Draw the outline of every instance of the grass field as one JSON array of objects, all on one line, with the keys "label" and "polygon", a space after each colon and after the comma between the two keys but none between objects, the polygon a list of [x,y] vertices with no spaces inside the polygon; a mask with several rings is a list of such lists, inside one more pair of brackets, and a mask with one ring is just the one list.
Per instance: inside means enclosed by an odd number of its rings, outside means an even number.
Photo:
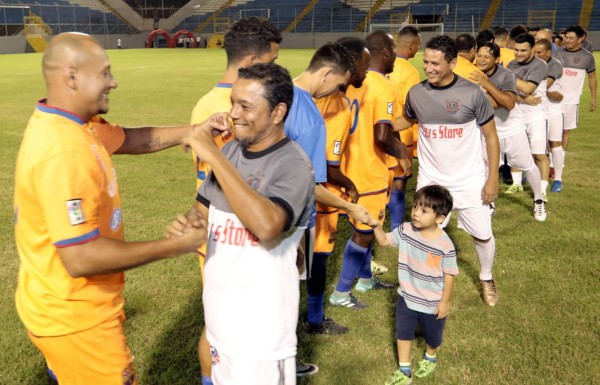
[{"label": "grass field", "polygon": [[[544,224],[533,220],[530,195],[499,196],[494,224],[497,252],[494,274],[501,298],[497,308],[484,307],[477,289],[479,267],[470,238],[452,224],[448,230],[458,249],[460,274],[457,280],[443,345],[438,356],[440,364],[431,378],[414,382],[426,384],[600,384],[600,366],[597,349],[600,333],[600,236],[597,222],[600,211],[598,171],[600,167],[599,130],[600,112],[587,112],[590,94],[586,84],[580,112],[580,127],[574,133],[567,158],[564,193],[549,195],[549,217]],[[126,297],[126,330],[141,384],[191,385],[201,383],[195,354],[202,318],[200,275],[196,257],[190,255],[142,267],[127,273]],[[15,160],[22,133],[35,104],[45,94],[39,54],[0,55],[0,135],[2,146],[0,161],[0,384],[50,385],[42,356],[30,343],[15,311],[14,299],[19,261],[14,244],[12,202]],[[111,93],[111,110],[106,119],[126,126],[188,123],[194,103],[217,82],[226,64],[221,50],[125,50],[108,52],[119,87]],[[299,335],[299,358],[319,365],[320,373],[298,383],[320,385],[355,385],[382,384],[396,367],[394,320],[395,291],[361,294],[358,298],[369,303],[371,308],[358,312],[326,306],[327,314],[352,330],[341,337]],[[172,218],[192,205],[194,194],[193,166],[189,155],[176,148],[150,156],[114,156],[121,187],[127,240],[146,240],[158,238]],[[296,75],[306,66],[311,55],[310,50],[283,50],[278,61]],[[333,284],[341,266],[341,256],[349,228],[342,220],[338,244],[329,264],[329,284]],[[377,250],[378,261],[394,268],[397,252]],[[413,348],[413,361],[420,359],[425,345],[420,338]],[[383,279],[397,280],[393,268]],[[409,197],[414,190],[415,178],[411,179]],[[420,56],[413,61],[418,66]]]}]

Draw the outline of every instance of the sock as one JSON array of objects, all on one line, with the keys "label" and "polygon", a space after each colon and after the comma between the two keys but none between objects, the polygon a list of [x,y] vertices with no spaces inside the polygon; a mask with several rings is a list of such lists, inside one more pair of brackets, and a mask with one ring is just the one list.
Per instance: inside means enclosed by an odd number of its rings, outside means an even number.
[{"label": "sock", "polygon": [[529,168],[526,170],[524,170],[532,190],[534,194],[534,200],[542,199],[542,187],[541,178],[539,170],[536,165],[532,161]]},{"label": "sock", "polygon": [[546,193],[547,191],[548,186],[549,182],[546,180],[541,180],[541,189],[542,193]]},{"label": "sock", "polygon": [[432,356],[431,356],[426,352],[424,356],[424,359],[429,361],[433,363],[436,363],[437,359],[435,354]]},{"label": "sock", "polygon": [[407,377],[411,377],[411,369],[410,362],[399,362],[399,367],[400,371],[404,373]]},{"label": "sock", "polygon": [[512,172],[511,170],[511,175],[513,180],[513,184],[515,184],[521,186],[522,186],[522,172],[518,171],[519,172]]},{"label": "sock", "polygon": [[479,279],[485,281],[492,280],[492,270],[494,261],[495,253],[495,239],[493,235],[488,242],[484,243],[476,241],[474,242],[475,248],[480,264],[480,270]]},{"label": "sock", "polygon": [[562,182],[562,174],[564,166],[565,160],[565,152],[560,145],[559,147],[555,147],[551,149],[554,161],[554,179]]},{"label": "sock", "polygon": [[324,318],[323,294],[319,295],[315,295],[307,294],[308,306],[308,311],[307,318],[309,323],[314,325],[318,325],[322,323]]},{"label": "sock", "polygon": [[373,279],[372,277],[370,278],[359,278],[358,282],[364,285],[369,285]]},{"label": "sock", "polygon": [[[340,275],[336,288],[336,292],[345,295],[349,292],[351,287],[361,268],[368,252],[370,253],[369,248],[365,248],[358,245],[351,240],[348,240],[344,253]],[[370,255],[369,260],[370,262]]]},{"label": "sock", "polygon": [[212,379],[213,378],[202,375],[202,385],[213,385]]},{"label": "sock", "polygon": [[372,244],[368,247],[367,251],[362,267],[358,273],[358,277],[361,279],[365,279],[370,281],[371,278],[372,280],[371,262],[372,256]]},{"label": "sock", "polygon": [[388,208],[390,216],[390,231],[398,227],[402,224],[405,210],[405,192],[400,190],[392,189],[390,197],[390,201],[388,204]]}]

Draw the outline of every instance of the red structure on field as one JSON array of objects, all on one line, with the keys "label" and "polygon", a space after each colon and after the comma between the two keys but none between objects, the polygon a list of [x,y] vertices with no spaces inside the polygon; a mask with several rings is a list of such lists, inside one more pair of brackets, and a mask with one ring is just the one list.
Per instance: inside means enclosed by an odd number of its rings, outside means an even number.
[{"label": "red structure on field", "polygon": [[173,47],[171,39],[169,34],[166,30],[156,29],[151,32],[148,37],[147,41],[146,48],[152,48],[153,46],[153,40],[155,36],[160,34],[161,35],[165,38],[167,45],[167,47]]}]

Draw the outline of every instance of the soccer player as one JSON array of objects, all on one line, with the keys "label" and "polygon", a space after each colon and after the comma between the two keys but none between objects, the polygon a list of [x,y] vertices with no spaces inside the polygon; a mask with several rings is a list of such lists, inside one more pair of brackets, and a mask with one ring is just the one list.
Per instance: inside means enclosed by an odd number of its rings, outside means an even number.
[{"label": "soccer player", "polygon": [[[562,107],[561,102],[563,98],[562,89],[559,80],[563,74],[563,65],[556,59],[552,55],[552,46],[550,40],[542,39],[536,42],[534,49],[534,54],[539,58],[547,63],[548,71],[546,86],[547,91],[541,95],[543,104],[547,112],[547,137],[554,168],[554,180],[551,191],[556,193],[562,191],[562,173],[564,165],[564,150],[562,146],[563,118]],[[536,36],[545,35],[544,30],[540,30]]]},{"label": "soccer player", "polygon": [[[327,182],[324,186],[330,191],[336,194],[342,194],[356,204],[358,198],[358,192],[353,182],[341,172],[340,168],[342,156],[345,150],[349,133],[353,122],[351,111],[345,93],[347,86],[361,87],[366,76],[370,58],[370,54],[363,39],[351,37],[345,37],[336,41],[348,50],[355,64],[355,68],[348,83],[336,93],[323,98],[314,100],[325,121],[327,133],[326,138]],[[348,328],[339,324],[324,314],[323,297],[325,290],[327,271],[326,267],[328,257],[332,253],[336,239],[339,210],[317,203],[317,213],[315,227],[315,242],[311,272],[308,282],[308,314],[304,325],[308,332],[314,334],[326,334],[333,335],[346,333]]]},{"label": "soccer player", "polygon": [[478,67],[473,63],[476,56],[476,42],[474,37],[467,33],[459,35],[456,39],[456,43],[458,50],[456,65],[453,70],[454,73],[468,80],[472,72],[480,72]]},{"label": "soccer player", "polygon": [[526,132],[525,118],[520,108],[516,105],[517,93],[515,76],[511,71],[497,65],[500,57],[500,49],[495,43],[485,43],[478,49],[477,64],[481,72],[475,72],[471,74],[471,79],[481,86],[487,93],[488,98],[494,107],[494,118],[500,145],[500,152],[506,154],[508,165],[524,171],[534,193],[534,215],[537,220],[543,220],[536,209],[536,205],[542,205],[541,179],[539,170],[534,163]]},{"label": "soccer player", "polygon": [[[226,112],[231,110],[231,89],[233,82],[237,79],[239,69],[254,64],[272,62],[277,59],[282,36],[277,28],[266,19],[251,17],[240,19],[231,25],[224,37],[224,48],[227,58],[227,63],[225,73],[216,86],[199,100],[193,110],[191,120],[192,124],[203,121],[208,117],[217,112]],[[211,376],[211,362],[210,349],[203,331],[199,343],[199,358],[203,380],[203,385],[209,385]],[[193,157],[196,170],[196,188],[200,187],[208,174],[210,167],[193,152]],[[227,137],[215,136],[215,143],[221,148],[226,142],[233,139],[234,133]],[[206,251],[206,244],[197,250],[202,270]]]},{"label": "soccer player", "polygon": [[459,226],[467,231],[473,238],[481,268],[479,276],[484,302],[489,306],[495,306],[499,299],[492,273],[495,251],[495,240],[492,232],[489,202],[496,200],[498,188],[498,169],[490,166],[487,180],[481,150],[481,133],[485,138],[487,156],[491,166],[499,163],[499,143],[494,121],[493,109],[480,87],[454,74],[452,69],[456,66],[457,51],[456,42],[447,36],[439,35],[429,40],[425,47],[423,63],[426,80],[413,87],[409,92],[403,117],[396,128],[406,127],[418,121],[419,125],[419,164],[417,190],[427,185],[438,184],[448,188],[454,198],[454,208],[457,212]]},{"label": "soccer player", "polygon": [[557,51],[557,47],[553,42],[553,34],[551,30],[546,28],[542,28],[536,33],[535,38],[535,43],[537,44],[540,40],[544,40],[544,39],[549,41],[551,45],[551,52],[553,56]]},{"label": "soccer player", "polygon": [[[570,132],[577,127],[579,104],[585,81],[585,75],[587,72],[588,80],[588,85],[590,90],[591,96],[589,111],[594,111],[596,108],[596,102],[597,84],[595,70],[595,61],[593,55],[589,52],[581,48],[585,33],[582,27],[577,24],[566,29],[564,39],[563,49],[559,51],[563,66],[563,76],[561,80],[561,84],[564,97],[562,101],[563,107],[564,125],[563,129],[562,146],[566,153],[570,139]],[[562,191],[562,182],[560,188]]]},{"label": "soccer player", "polygon": [[[535,43],[534,37],[528,33],[524,33],[515,38],[515,53],[516,59],[508,64],[507,68],[514,72],[516,78],[517,96],[517,102],[524,115],[526,124],[528,138],[535,163],[540,171],[543,200],[543,204],[539,205],[536,202],[536,218],[545,218],[546,214],[545,201],[550,169],[549,160],[546,154],[547,143],[546,126],[547,112],[541,102],[542,94],[546,93],[546,80],[548,72],[547,64],[533,54],[533,50]],[[504,193],[511,194],[522,191],[522,172],[513,168],[511,172],[513,183]]]},{"label": "soccer player", "polygon": [[[206,322],[206,332],[212,356],[212,380],[215,385],[232,384],[262,385],[295,384],[296,329],[299,305],[298,270],[296,264],[297,248],[307,225],[314,200],[314,175],[309,160],[298,145],[284,135],[284,122],[293,101],[293,83],[288,71],[272,62],[241,68],[231,92],[232,108],[230,114],[235,130],[235,140],[227,143],[220,152],[209,130],[198,130],[188,137],[188,143],[211,168],[211,172],[198,191],[196,208],[208,221],[209,234],[204,278],[203,299]],[[187,225],[187,219],[182,217],[172,224],[171,233]]]},{"label": "soccer player", "polygon": [[[412,26],[406,26],[399,31],[396,43],[396,58],[393,71],[388,76],[389,80],[393,83],[397,91],[398,111],[402,111],[408,91],[412,86],[419,83],[419,71],[408,61],[415,56],[419,49],[421,40],[419,30]],[[401,166],[394,169],[394,179],[390,195],[390,200],[388,204],[388,208],[390,215],[390,225],[391,229],[398,227],[403,221],[405,209],[405,194],[408,176],[403,176],[405,173]],[[414,126],[400,132],[401,141],[407,147],[409,159],[412,163],[412,159],[415,152],[416,146],[414,145],[418,130],[416,124]]]},{"label": "soccer player", "polygon": [[[366,207],[372,218],[383,222],[387,200],[388,182],[388,171],[386,154],[398,159],[402,158],[404,170],[409,170],[406,147],[394,136],[393,121],[395,117],[396,91],[391,83],[385,76],[393,71],[395,58],[395,44],[392,36],[382,31],[374,31],[366,37],[367,47],[371,53],[369,72],[365,80],[360,88],[348,87],[347,94],[357,123],[351,131],[342,167],[344,172],[354,183],[360,194],[359,202]],[[351,218],[350,222],[353,227],[352,235],[345,248],[341,272],[335,290],[329,297],[329,301],[332,305],[358,309],[367,307],[350,293],[350,289],[357,275],[360,279],[356,286],[357,291],[364,292],[374,289],[389,289],[395,286],[382,282],[372,277],[371,266],[371,247],[374,237],[372,228]]]},{"label": "soccer player", "polygon": [[[154,141],[153,129],[123,130],[117,127],[94,129],[92,118],[109,110],[109,93],[117,87],[107,55],[97,41],[90,36],[78,33],[63,33],[52,39],[43,56],[43,73],[47,88],[47,98],[39,102],[25,131],[16,164],[14,201],[15,235],[20,262],[16,299],[17,310],[32,342],[41,352],[61,385],[88,384],[110,385],[137,384],[131,353],[127,345],[123,327],[125,316],[123,309],[124,271],[154,261],[193,251],[206,239],[206,222],[197,220],[181,231],[180,236],[156,241],[124,242],[121,202],[116,174],[109,155],[113,152],[147,152],[158,147],[143,140],[149,138]],[[208,121],[208,129],[225,127],[220,123]]]}]

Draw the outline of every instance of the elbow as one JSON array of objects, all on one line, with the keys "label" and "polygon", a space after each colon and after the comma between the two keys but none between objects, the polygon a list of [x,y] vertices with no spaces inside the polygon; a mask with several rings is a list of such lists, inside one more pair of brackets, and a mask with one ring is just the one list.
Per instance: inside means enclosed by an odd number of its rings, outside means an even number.
[{"label": "elbow", "polygon": [[83,268],[79,263],[75,262],[65,264],[63,261],[63,265],[68,274],[73,278],[82,278],[88,276]]},{"label": "elbow", "polygon": [[261,226],[261,228],[254,232],[254,235],[262,242],[268,243],[279,239],[281,233],[282,233],[283,229],[272,225],[270,226]]}]

